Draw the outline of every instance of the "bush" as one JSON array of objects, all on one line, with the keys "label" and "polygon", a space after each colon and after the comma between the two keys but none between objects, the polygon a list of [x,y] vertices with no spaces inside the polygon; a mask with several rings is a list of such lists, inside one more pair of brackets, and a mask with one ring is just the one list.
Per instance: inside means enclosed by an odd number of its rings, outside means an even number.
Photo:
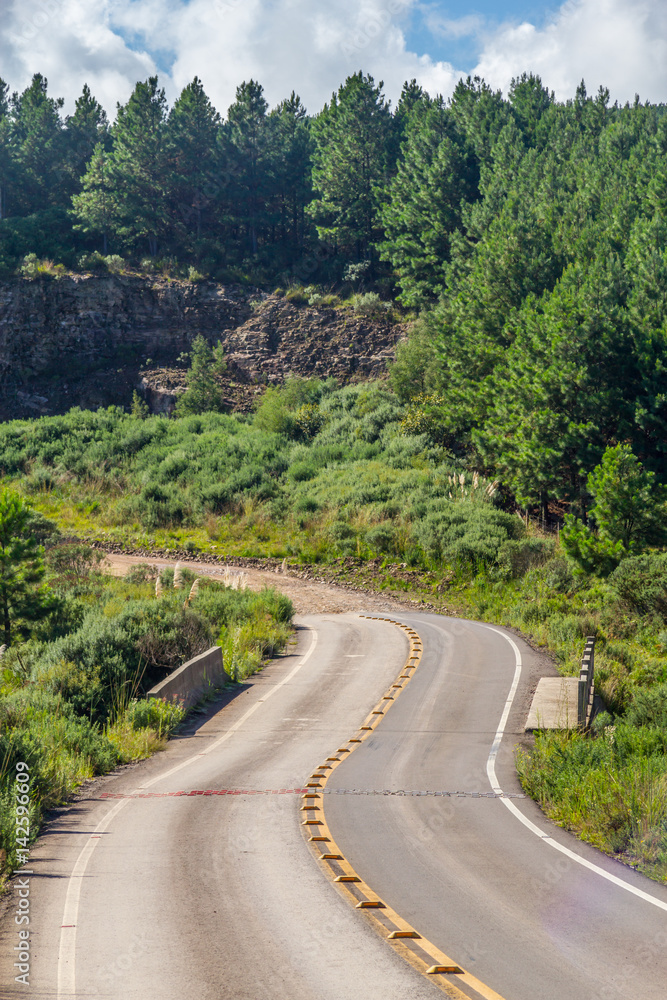
[{"label": "bush", "polygon": [[553,555],[556,545],[555,540],[534,538],[526,538],[518,540],[510,540],[503,543],[498,550],[497,563],[499,574],[503,579],[515,579],[521,577],[531,568],[545,564]]},{"label": "bush", "polygon": [[629,724],[640,727],[648,726],[661,728],[667,732],[667,682],[636,693],[625,717],[625,721]]},{"label": "bush", "polygon": [[304,482],[313,479],[317,474],[317,468],[308,461],[294,463],[290,468],[288,474],[289,478],[295,482]]},{"label": "bush", "polygon": [[119,274],[125,270],[126,265],[124,259],[120,256],[116,254],[107,256],[104,260],[107,269],[110,273]]},{"label": "bush", "polygon": [[366,534],[366,541],[372,550],[381,553],[390,553],[396,551],[396,533],[394,528],[390,523],[385,522],[369,530]]},{"label": "bush", "polygon": [[145,728],[154,730],[159,737],[169,736],[178,727],[185,717],[185,711],[179,704],[154,698],[132,701],[125,711],[124,716],[134,730]]},{"label": "bush", "polygon": [[35,253],[30,253],[25,256],[18,270],[20,276],[29,280],[34,280],[45,277],[60,277],[66,274],[66,268],[61,264],[56,264],[50,260],[40,260]]},{"label": "bush", "polygon": [[105,256],[97,251],[90,253],[86,253],[80,256],[77,261],[78,266],[81,270],[88,271],[102,271],[106,269],[107,265]]},{"label": "bush", "polygon": [[629,609],[642,615],[655,614],[667,622],[667,553],[631,557],[624,559],[609,577],[609,582],[621,601]]},{"label": "bush", "polygon": [[381,319],[382,318],[387,318],[392,309],[392,303],[382,301],[377,293],[373,292],[369,292],[364,294],[354,296],[353,301],[354,312],[361,316]]},{"label": "bush", "polygon": [[301,286],[289,288],[285,294],[285,299],[295,305],[304,305],[308,304],[311,294],[311,292]]},{"label": "bush", "polygon": [[162,679],[166,672],[209,648],[212,643],[212,630],[201,616],[182,607],[182,595],[164,595],[160,601],[151,600],[133,601],[119,613],[110,617],[97,609],[90,611],[77,631],[45,646],[41,652],[36,667],[36,677],[47,689],[61,694],[69,700],[78,714],[97,720],[107,719],[116,708],[127,700],[127,693],[149,688]]},{"label": "bush", "polygon": [[412,528],[412,536],[432,560],[444,561],[461,569],[476,571],[480,568],[497,565],[500,554],[507,542],[520,539],[526,531],[519,518],[501,511],[484,502],[451,501],[437,503],[426,516],[419,520]]}]

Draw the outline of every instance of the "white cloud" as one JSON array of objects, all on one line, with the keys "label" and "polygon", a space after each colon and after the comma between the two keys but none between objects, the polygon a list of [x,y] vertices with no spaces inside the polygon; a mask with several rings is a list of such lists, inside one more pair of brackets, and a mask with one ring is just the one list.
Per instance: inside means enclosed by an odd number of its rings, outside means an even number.
[{"label": "white cloud", "polygon": [[427,28],[434,35],[447,39],[459,39],[472,36],[479,36],[484,28],[484,19],[479,15],[467,15],[463,17],[454,19],[446,17],[434,10],[425,11],[424,21]]},{"label": "white cloud", "polygon": [[[416,76],[449,93],[459,75],[450,65],[408,52],[402,23],[415,5],[413,0],[338,0],[335,4],[316,0],[192,0],[185,8],[171,0],[150,0],[154,21],[155,29],[152,36],[177,54],[170,74],[177,90],[199,74],[215,105],[224,112],[234,98],[237,85],[251,77],[262,82],[272,105],[296,89],[311,111],[318,110],[349,73],[362,69],[385,81],[386,92],[396,100],[405,79]],[[127,29],[132,23],[132,11],[136,4],[118,2],[115,19]]]},{"label": "white cloud", "polygon": [[386,94],[396,102],[403,82],[415,76],[430,92],[450,95],[461,74],[449,63],[410,51],[406,38],[411,18],[420,16],[436,37],[476,37],[481,55],[474,71],[505,91],[512,77],[526,71],[535,71],[560,98],[570,97],[583,76],[591,92],[604,83],[621,102],[638,94],[654,101],[667,100],[667,3],[663,0],[568,0],[545,26],[506,23],[493,28],[476,17],[445,18],[433,3],[420,0],[93,0],[6,0],[0,32],[0,71],[13,88],[22,89],[38,70],[49,78],[51,93],[65,96],[69,111],[85,82],[113,116],[117,101],[126,101],[136,81],[156,72],[158,63],[170,68],[160,76],[171,102],[195,75],[200,76],[215,105],[225,114],[239,83],[252,77],[262,82],[272,105],[295,89],[314,113],[349,74],[361,69],[384,81]]},{"label": "white cloud", "polygon": [[0,70],[13,88],[25,87],[35,71],[49,77],[51,93],[65,95],[69,109],[85,81],[111,114],[117,100],[126,100],[135,82],[154,72],[161,53],[168,53],[169,73],[160,75],[171,101],[195,75],[200,76],[215,105],[224,113],[234,98],[237,84],[252,77],[261,82],[272,105],[296,89],[311,111],[316,112],[350,73],[363,69],[384,82],[386,93],[396,101],[404,81],[415,76],[432,90],[450,93],[460,75],[450,64],[408,51],[404,30],[406,18],[417,5],[415,0],[188,0],[43,0],[12,0],[0,28]]},{"label": "white cloud", "polygon": [[501,26],[486,42],[475,71],[493,85],[506,90],[512,78],[526,71],[536,72],[560,100],[572,97],[579,82],[584,78],[589,92],[595,92],[600,85],[610,88],[612,98],[623,102],[634,99],[635,93],[654,102],[667,101],[667,6],[663,0],[571,0],[562,6],[552,21],[540,30],[530,24]]},{"label": "white cloud", "polygon": [[93,4],[83,0],[11,0],[4,13],[0,33],[0,72],[13,89],[22,89],[28,85],[33,74],[39,71],[49,79],[51,95],[65,97],[70,111],[85,82],[89,83],[95,95],[111,114],[115,111],[116,101],[126,101],[136,80],[155,72],[154,60],[146,52],[132,51],[118,34],[110,28],[108,16],[109,0],[98,0]]}]

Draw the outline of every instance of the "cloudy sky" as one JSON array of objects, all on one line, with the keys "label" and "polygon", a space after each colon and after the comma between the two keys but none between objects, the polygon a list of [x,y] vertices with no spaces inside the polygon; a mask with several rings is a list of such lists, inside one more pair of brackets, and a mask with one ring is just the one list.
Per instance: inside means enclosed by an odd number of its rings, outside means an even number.
[{"label": "cloudy sky", "polygon": [[431,92],[449,95],[460,76],[475,72],[502,90],[523,70],[537,72],[561,100],[571,96],[582,77],[592,93],[603,83],[621,103],[634,97],[667,102],[667,0],[568,0],[563,4],[526,0],[275,0],[0,0],[0,74],[14,90],[23,88],[38,70],[49,78],[51,94],[64,96],[69,110],[86,81],[113,117],[117,101],[126,101],[136,81],[158,71],[171,101],[195,75],[200,76],[215,105],[224,112],[233,99],[236,86],[245,79],[259,79],[272,105],[296,89],[312,113],[318,110],[347,75],[361,69],[384,81],[386,94],[395,102],[404,80],[415,77]]}]

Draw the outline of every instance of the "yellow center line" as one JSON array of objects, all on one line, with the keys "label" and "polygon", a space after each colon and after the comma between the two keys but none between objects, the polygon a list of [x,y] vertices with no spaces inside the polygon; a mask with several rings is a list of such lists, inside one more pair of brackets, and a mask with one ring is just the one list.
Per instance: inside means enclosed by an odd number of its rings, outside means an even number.
[{"label": "yellow center line", "polygon": [[[324,862],[326,875],[355,907],[359,908],[376,932],[382,936],[401,957],[453,1000],[470,1000],[470,994],[458,988],[457,983],[464,985],[486,1000],[504,1000],[500,995],[467,971],[430,941],[422,936],[368,886],[345,858],[333,838],[324,814],[324,800],[320,793],[311,793],[307,796],[312,799],[316,795],[320,810],[316,824],[306,821],[301,825],[317,858]],[[396,682],[366,719],[354,739],[350,741],[349,753],[353,752],[368,738],[408,685],[421,661],[422,639],[411,628],[391,619],[366,616],[359,616],[393,624],[405,631],[410,639],[410,656],[401,669],[400,685]],[[328,757],[326,764],[314,770],[329,769],[322,775],[313,775],[319,781],[318,788],[324,788],[333,771],[347,758],[347,754],[341,757]],[[428,962],[410,945],[410,941],[434,961]],[[391,932],[398,932],[401,936],[388,940]],[[458,971],[439,972],[438,966]],[[403,673],[408,667],[412,673]]]}]

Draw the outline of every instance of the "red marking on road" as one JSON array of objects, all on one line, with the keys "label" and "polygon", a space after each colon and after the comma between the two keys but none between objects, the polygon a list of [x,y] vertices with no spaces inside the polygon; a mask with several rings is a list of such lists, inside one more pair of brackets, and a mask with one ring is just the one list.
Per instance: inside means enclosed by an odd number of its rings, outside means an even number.
[{"label": "red marking on road", "polygon": [[183,790],[164,792],[144,792],[122,793],[104,792],[100,793],[100,799],[119,799],[156,798],[186,796],[254,795],[297,794],[303,794],[308,790],[304,788],[294,788],[292,789],[267,789],[263,790],[255,789],[217,789],[195,790]]}]

